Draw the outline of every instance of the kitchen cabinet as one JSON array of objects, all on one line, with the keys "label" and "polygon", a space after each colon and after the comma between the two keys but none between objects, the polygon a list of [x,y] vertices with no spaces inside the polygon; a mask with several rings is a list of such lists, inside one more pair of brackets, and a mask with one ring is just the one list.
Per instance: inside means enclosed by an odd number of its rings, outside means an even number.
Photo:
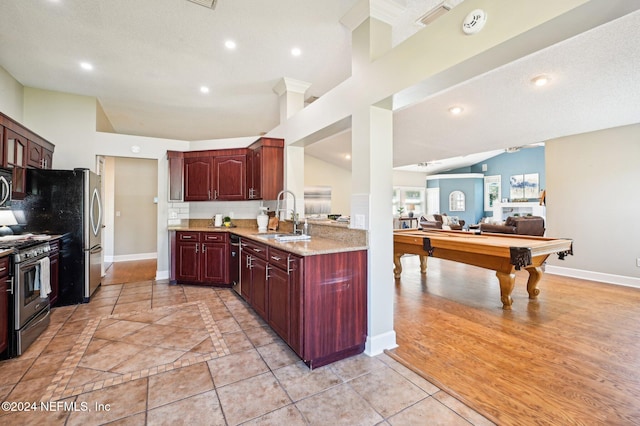
[{"label": "kitchen cabinet", "polygon": [[242,239],[242,274],[241,294],[253,308],[270,326],[305,362],[311,369],[363,352],[366,338],[367,304],[367,250],[322,254],[301,257],[289,252],[262,244],[249,239]]},{"label": "kitchen cabinet", "polygon": [[214,174],[213,189],[213,200],[224,200],[231,201],[244,200],[246,197],[246,154],[236,154],[234,155],[216,155],[213,159],[213,170]]},{"label": "kitchen cabinet", "polygon": [[208,201],[212,199],[212,187],[213,161],[213,157],[197,157],[193,158],[184,158],[184,201]]},{"label": "kitchen cabinet", "polygon": [[195,156],[184,156],[184,201],[234,201],[246,199],[246,150],[220,150],[204,152],[210,155]]},{"label": "kitchen cabinet", "polygon": [[28,141],[27,146],[27,166],[35,168],[47,169],[51,169],[52,156],[52,152],[40,145],[32,141]]},{"label": "kitchen cabinet", "polygon": [[50,305],[53,307],[57,301],[59,292],[59,256],[60,240],[55,240],[50,242],[50,250],[49,254],[50,262],[50,280],[51,292],[49,296],[50,301]]},{"label": "kitchen cabinet", "polygon": [[172,254],[173,267],[175,271],[174,282],[181,283],[211,285],[221,284],[229,285],[229,272],[228,268],[229,254],[228,233],[203,232],[177,231]]},{"label": "kitchen cabinet", "polygon": [[247,199],[260,199],[273,200],[277,198],[277,194],[283,189],[284,181],[284,140],[272,138],[261,138],[250,146],[247,156]]},{"label": "kitchen cabinet", "polygon": [[184,159],[184,155],[182,152],[174,151],[167,151],[169,183],[169,187],[168,200],[171,202],[179,202],[183,201],[183,179]]},{"label": "kitchen cabinet", "polygon": [[9,258],[5,256],[6,257],[0,258],[0,355],[8,348],[9,328],[9,282]]},{"label": "kitchen cabinet", "polygon": [[35,168],[51,168],[53,159],[54,145],[0,112],[0,167],[13,170],[12,183],[12,199],[19,200],[25,197],[26,177],[25,169],[28,167]]}]

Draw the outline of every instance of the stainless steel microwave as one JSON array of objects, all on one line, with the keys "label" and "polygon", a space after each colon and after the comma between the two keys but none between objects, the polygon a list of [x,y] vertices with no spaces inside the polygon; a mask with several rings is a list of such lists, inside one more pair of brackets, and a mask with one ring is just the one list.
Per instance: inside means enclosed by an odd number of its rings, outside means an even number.
[{"label": "stainless steel microwave", "polygon": [[12,171],[8,169],[4,169],[0,168],[0,208],[8,207],[11,205],[12,185]]}]

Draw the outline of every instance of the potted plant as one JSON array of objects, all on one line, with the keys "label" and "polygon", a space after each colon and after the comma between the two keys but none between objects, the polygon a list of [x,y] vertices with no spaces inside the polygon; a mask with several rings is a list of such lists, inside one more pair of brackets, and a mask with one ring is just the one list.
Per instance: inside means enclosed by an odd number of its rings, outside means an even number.
[{"label": "potted plant", "polygon": [[225,216],[223,219],[224,226],[226,227],[230,227],[231,225],[231,218],[229,216]]},{"label": "potted plant", "polygon": [[405,210],[404,207],[399,207],[397,208],[398,216],[401,217],[402,215],[402,214],[404,211]]}]

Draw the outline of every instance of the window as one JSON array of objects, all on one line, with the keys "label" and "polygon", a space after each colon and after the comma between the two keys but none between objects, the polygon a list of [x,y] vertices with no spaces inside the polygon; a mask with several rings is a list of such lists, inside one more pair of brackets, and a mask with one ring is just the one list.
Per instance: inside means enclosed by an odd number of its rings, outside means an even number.
[{"label": "window", "polygon": [[417,217],[423,214],[425,210],[425,188],[407,187],[395,187],[393,194],[392,207],[394,215],[403,216],[411,215]]},{"label": "window", "polygon": [[454,191],[450,193],[449,200],[449,211],[465,211],[465,194],[461,191]]}]

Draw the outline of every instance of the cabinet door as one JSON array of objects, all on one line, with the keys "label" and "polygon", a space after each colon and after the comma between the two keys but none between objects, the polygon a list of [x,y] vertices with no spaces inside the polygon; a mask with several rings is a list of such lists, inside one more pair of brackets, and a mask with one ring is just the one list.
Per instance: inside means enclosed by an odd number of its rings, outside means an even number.
[{"label": "cabinet door", "polygon": [[42,154],[43,162],[43,168],[46,169],[51,169],[53,168],[52,161],[53,156],[53,152],[48,150],[48,149],[43,148],[43,156]]},{"label": "cabinet door", "polygon": [[223,200],[244,200],[246,192],[246,155],[226,155],[214,157],[214,199]]},{"label": "cabinet door", "polygon": [[252,293],[251,268],[251,263],[253,262],[253,258],[251,254],[245,251],[241,251],[240,260],[240,293],[245,300],[250,303]]},{"label": "cabinet door", "polygon": [[14,170],[13,171],[12,186],[13,186],[12,195],[12,199],[24,199],[26,188],[26,176],[25,172],[26,162],[26,154],[28,142],[26,138],[10,130],[5,128],[5,139],[6,167]]},{"label": "cabinet door", "polygon": [[31,141],[28,141],[27,150],[27,166],[37,168],[44,168],[43,157],[43,147]]},{"label": "cabinet door", "polygon": [[266,310],[267,306],[267,275],[268,269],[267,262],[259,258],[255,257],[253,259],[251,271],[252,285],[251,305],[254,309],[263,319],[267,320],[267,314]]},{"label": "cabinet door", "polygon": [[169,180],[169,201],[183,201],[183,176],[184,160],[182,152],[171,151],[167,151]]},{"label": "cabinet door", "polygon": [[8,348],[9,326],[9,305],[8,303],[9,295],[7,291],[8,287],[7,279],[9,278],[8,273],[8,258],[6,257],[0,260],[0,354]]},{"label": "cabinet door", "polygon": [[289,276],[287,271],[272,266],[269,271],[268,288],[268,302],[267,306],[268,312],[268,317],[267,322],[275,332],[287,342],[289,341],[290,319],[290,301],[291,297]]},{"label": "cabinet door", "polygon": [[261,191],[262,183],[262,147],[250,150],[251,163],[248,166],[249,171],[249,175],[251,178],[249,185],[250,190],[248,194],[249,199],[262,199],[262,189]]},{"label": "cabinet door", "polygon": [[219,284],[223,284],[228,283],[228,245],[225,243],[202,243],[202,281],[206,283]]},{"label": "cabinet door", "polygon": [[183,281],[196,282],[200,281],[200,270],[199,247],[200,243],[196,242],[178,242],[176,245],[176,281]]},{"label": "cabinet door", "polygon": [[207,201],[212,199],[212,191],[211,180],[213,163],[211,157],[199,157],[195,158],[184,158],[184,201]]}]

